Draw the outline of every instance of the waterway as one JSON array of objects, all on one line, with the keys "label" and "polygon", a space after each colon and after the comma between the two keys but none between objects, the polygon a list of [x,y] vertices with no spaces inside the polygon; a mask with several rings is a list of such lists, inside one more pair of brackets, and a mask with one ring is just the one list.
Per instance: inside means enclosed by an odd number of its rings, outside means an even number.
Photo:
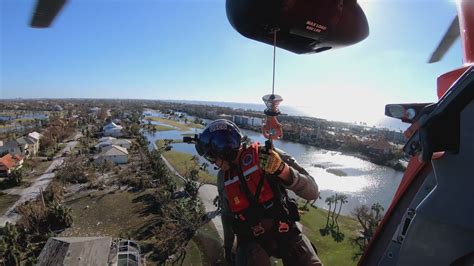
[{"label": "waterway", "polygon": [[[342,213],[346,214],[350,214],[354,208],[363,204],[370,206],[373,203],[378,202],[387,209],[401,180],[403,173],[384,166],[377,165],[359,158],[338,152],[320,149],[312,146],[282,140],[278,140],[274,142],[275,147],[283,150],[292,155],[314,178],[320,189],[322,199],[315,202],[318,207],[328,208],[323,199],[336,193],[345,193],[348,197],[348,203],[343,206]],[[187,132],[175,130],[163,131],[154,133],[150,132],[144,132],[152,147],[154,142],[159,139],[182,139],[182,134],[199,133],[200,129],[192,129]],[[172,144],[173,150],[198,155],[193,145],[183,143]],[[242,130],[246,135],[254,141],[262,143],[265,141],[262,135],[256,132],[247,130]],[[210,174],[217,174],[216,170],[210,167]],[[200,158],[201,163],[206,159]]]}]

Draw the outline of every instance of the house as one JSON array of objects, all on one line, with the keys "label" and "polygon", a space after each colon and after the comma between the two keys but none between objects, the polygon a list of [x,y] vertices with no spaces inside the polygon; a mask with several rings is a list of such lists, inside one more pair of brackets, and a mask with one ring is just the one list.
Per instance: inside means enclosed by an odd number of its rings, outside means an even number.
[{"label": "house", "polygon": [[99,139],[98,138],[98,142],[102,142],[111,140],[115,140],[117,138],[111,137],[103,137]]},{"label": "house", "polygon": [[97,114],[100,110],[100,108],[98,107],[93,107],[89,109],[88,112],[90,113]]},{"label": "house", "polygon": [[368,147],[369,151],[373,154],[378,155],[385,155],[389,154],[392,149],[392,147],[387,141],[382,139],[378,139],[370,144]]},{"label": "house", "polygon": [[43,136],[37,132],[31,132],[26,136],[20,137],[15,140],[5,141],[0,141],[0,155],[8,152],[13,155],[21,155],[27,157],[34,156],[38,153],[40,142],[39,144],[39,140]]},{"label": "house", "polygon": [[38,258],[37,265],[71,265],[75,266],[84,265],[106,265],[115,266],[122,265],[139,266],[143,265],[141,257],[140,246],[135,242],[130,240],[120,239],[112,240],[112,237],[50,237],[43,248]]},{"label": "house", "polygon": [[57,104],[55,104],[52,109],[55,111],[63,111],[64,110],[63,107]]},{"label": "house", "polygon": [[103,135],[106,136],[118,137],[123,136],[123,131],[122,133],[123,127],[118,125],[113,122],[111,122],[109,123],[103,127]]},{"label": "house", "polygon": [[113,145],[109,146],[104,147],[101,153],[95,157],[95,162],[101,164],[107,162],[105,161],[110,161],[114,163],[115,164],[124,164],[128,163],[128,153],[127,149],[119,146]]},{"label": "house", "polygon": [[20,147],[21,150],[21,154],[25,156],[26,157],[30,157],[32,154],[33,156],[36,154],[37,150],[36,148],[38,147],[39,149],[39,143],[37,144],[33,139],[26,137],[21,137],[17,139],[16,140],[16,141]]},{"label": "house", "polygon": [[37,265],[109,265],[109,256],[112,244],[112,237],[50,237],[39,255]]},{"label": "house", "polygon": [[43,135],[35,131],[30,133],[27,135],[30,139],[31,138],[36,141],[39,142],[40,138],[44,137],[43,136]]},{"label": "house", "polygon": [[[117,139],[113,138],[111,139],[106,139],[102,141],[101,141],[97,144],[95,146],[97,149],[102,148],[113,145],[119,146],[128,149],[130,149],[132,141],[125,139]],[[100,138],[103,139],[105,138]]]},{"label": "house", "polygon": [[21,168],[24,161],[22,157],[18,155],[15,155],[7,154],[0,158],[0,176],[6,176],[10,175],[12,171],[16,169]]},{"label": "house", "polygon": [[22,153],[21,147],[20,146],[17,142],[16,140],[11,140],[7,141],[0,141],[0,155],[2,154],[9,153],[13,155],[21,155]]}]

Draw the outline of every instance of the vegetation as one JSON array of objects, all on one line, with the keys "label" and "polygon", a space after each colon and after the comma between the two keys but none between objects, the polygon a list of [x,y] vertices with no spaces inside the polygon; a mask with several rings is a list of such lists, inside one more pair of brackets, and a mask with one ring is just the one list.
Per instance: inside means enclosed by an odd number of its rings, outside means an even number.
[{"label": "vegetation", "polygon": [[13,169],[6,179],[3,180],[0,184],[0,188],[4,189],[14,187],[19,185],[22,184],[24,178],[26,174],[26,170],[23,166],[22,168],[17,168]]},{"label": "vegetation", "polygon": [[72,122],[66,122],[59,117],[54,116],[49,119],[48,125],[42,132],[43,136],[40,141],[39,154],[41,156],[52,156],[61,149],[60,143],[64,141],[67,138],[74,134],[75,130],[75,124]]},{"label": "vegetation", "polygon": [[20,265],[20,252],[21,248],[20,243],[20,234],[15,226],[7,222],[3,228],[0,228],[0,257],[5,265]]},{"label": "vegetation", "polygon": [[2,228],[0,228],[0,261],[3,260],[6,265],[19,265],[21,261],[27,265],[35,265],[36,259],[45,243],[48,238],[55,235],[55,233],[63,230],[72,225],[72,218],[70,209],[62,205],[57,201],[53,199],[52,201],[45,199],[28,202],[17,207],[17,211],[21,217],[19,221],[14,225],[8,223]]},{"label": "vegetation", "polygon": [[[325,227],[320,229],[321,236],[331,235],[336,242],[340,242],[344,240],[345,234],[340,231],[340,227],[338,221],[343,204],[347,203],[347,195],[337,193],[334,195],[326,198],[325,202],[328,204],[328,211],[326,223]],[[338,207],[338,203],[340,205],[336,215],[336,208]],[[334,206],[334,208],[331,207]]]},{"label": "vegetation", "polygon": [[181,131],[188,131],[192,129],[190,128],[203,128],[203,125],[199,124],[191,123],[182,123],[179,121],[171,119],[172,118],[168,119],[157,117],[147,117],[146,120],[156,121],[157,122],[162,123],[166,125],[171,126]]},{"label": "vegetation", "polygon": [[93,176],[92,174],[87,173],[87,167],[84,161],[79,157],[67,156],[62,165],[58,169],[56,173],[55,178],[59,180],[64,183],[85,183],[92,180]]},{"label": "vegetation", "polygon": [[[184,176],[189,175],[191,170],[197,168],[195,167],[200,167],[199,162],[196,157],[190,154],[171,150],[172,151],[167,151],[162,154],[176,170],[179,174]],[[206,171],[199,169],[199,175],[202,182],[212,184],[216,184],[217,178]]]},{"label": "vegetation", "polygon": [[302,216],[301,221],[304,227],[303,229],[304,233],[316,247],[318,251],[318,254],[324,264],[329,266],[336,265],[356,265],[356,264],[351,255],[358,251],[357,247],[353,245],[350,239],[357,237],[360,226],[355,219],[342,215],[338,218],[339,230],[346,237],[341,241],[335,241],[332,237],[322,236],[318,228],[324,228],[327,223],[328,212],[324,210],[310,207],[308,211]]},{"label": "vegetation", "polygon": [[359,223],[362,229],[357,236],[352,238],[351,240],[359,249],[356,253],[355,251],[353,258],[354,260],[361,256],[367,247],[375,231],[383,217],[383,213],[384,209],[379,203],[374,203],[370,209],[365,205],[360,206],[353,211],[353,214]]},{"label": "vegetation", "polygon": [[[197,196],[199,185],[195,182],[198,177],[195,171],[191,172],[185,183],[184,190],[188,196],[175,198],[177,186],[168,172],[166,166],[161,158],[161,153],[164,149],[158,149],[152,152],[147,152],[152,177],[159,183],[154,194],[147,198],[146,202],[148,206],[156,216],[138,233],[145,238],[153,237],[151,259],[156,261],[163,262],[169,260],[182,262],[186,256],[186,247],[195,234],[197,230],[202,224],[204,216],[203,207]],[[143,150],[148,151],[147,143],[142,138],[139,142]],[[155,236],[161,236],[156,239]]]}]

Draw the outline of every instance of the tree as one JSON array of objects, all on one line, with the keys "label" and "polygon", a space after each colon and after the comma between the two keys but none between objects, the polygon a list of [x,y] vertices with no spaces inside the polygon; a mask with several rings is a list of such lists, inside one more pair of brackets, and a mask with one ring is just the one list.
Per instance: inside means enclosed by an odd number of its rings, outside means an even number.
[{"label": "tree", "polygon": [[63,164],[59,168],[56,174],[56,179],[66,183],[84,183],[88,182],[89,178],[86,174],[85,169],[84,163],[82,162],[80,157],[75,157],[69,156],[65,158]]},{"label": "tree", "polygon": [[71,213],[71,209],[57,203],[54,203],[53,205],[48,208],[47,221],[49,225],[52,230],[56,230],[69,227],[72,225],[72,221],[73,221]]},{"label": "tree", "polygon": [[331,206],[334,201],[334,195],[330,197],[328,197],[325,199],[325,203],[329,204],[328,205],[328,213],[326,227],[329,227],[329,219],[331,215],[331,210],[332,210]]},{"label": "tree", "polygon": [[332,220],[331,227],[332,228],[334,227],[335,221],[335,215],[337,204],[339,200],[339,194],[336,193],[336,194],[332,196],[333,198],[334,208],[331,215]]},{"label": "tree", "polygon": [[348,202],[348,200],[346,199],[348,199],[347,195],[342,194],[338,194],[340,204],[339,207],[338,212],[335,218],[335,220],[338,227],[338,221],[337,221],[341,211],[342,207],[342,205]]},{"label": "tree", "polygon": [[383,217],[384,208],[377,202],[372,205],[370,209],[365,205],[355,208],[352,214],[353,214],[358,221],[362,228],[358,236],[352,239],[351,240],[353,244],[359,247],[359,251],[354,254],[353,259],[357,259],[364,252],[372,238],[373,234],[378,226],[380,222]]},{"label": "tree", "polygon": [[8,178],[8,180],[12,186],[20,185],[25,175],[25,169],[21,168],[15,168],[11,173]]},{"label": "tree", "polygon": [[[326,223],[326,227],[320,229],[320,234],[323,236],[330,234],[336,242],[341,242],[344,238],[344,234],[340,230],[339,225],[337,220],[340,214],[343,204],[347,203],[347,196],[345,195],[336,193],[336,194],[326,198],[325,202],[328,204],[328,214]],[[339,201],[339,210],[336,216],[336,209]],[[331,207],[334,206],[334,208]],[[331,223],[330,221],[331,218]]]},{"label": "tree", "polygon": [[20,235],[15,225],[11,224],[12,223],[7,222],[3,228],[0,228],[0,256],[3,260],[6,265],[20,265],[20,252],[19,237]]}]

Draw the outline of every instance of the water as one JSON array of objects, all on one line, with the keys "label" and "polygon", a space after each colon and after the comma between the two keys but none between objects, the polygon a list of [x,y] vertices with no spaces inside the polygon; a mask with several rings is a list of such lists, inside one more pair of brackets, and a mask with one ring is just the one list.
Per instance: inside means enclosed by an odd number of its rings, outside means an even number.
[{"label": "water", "polygon": [[[401,180],[403,173],[384,166],[380,166],[353,156],[343,154],[339,152],[329,151],[320,149],[310,146],[282,140],[278,140],[274,142],[275,147],[283,150],[295,157],[298,162],[313,176],[320,189],[322,200],[317,200],[316,205],[320,207],[327,208],[324,202],[325,198],[336,193],[345,193],[348,197],[348,203],[344,205],[341,212],[348,215],[354,208],[363,204],[369,205],[378,202],[387,209]],[[144,133],[148,140],[153,143],[158,139],[182,139],[182,134],[191,133],[198,133],[200,130],[194,129],[188,132],[174,130],[151,133]],[[193,145],[184,143],[172,144],[174,150],[197,155]],[[253,131],[243,130],[244,133],[254,141],[263,143],[265,140],[261,134]],[[210,166],[210,174],[216,174],[216,171]],[[199,162],[206,162],[202,157]],[[333,174],[336,170],[339,175]]]}]

